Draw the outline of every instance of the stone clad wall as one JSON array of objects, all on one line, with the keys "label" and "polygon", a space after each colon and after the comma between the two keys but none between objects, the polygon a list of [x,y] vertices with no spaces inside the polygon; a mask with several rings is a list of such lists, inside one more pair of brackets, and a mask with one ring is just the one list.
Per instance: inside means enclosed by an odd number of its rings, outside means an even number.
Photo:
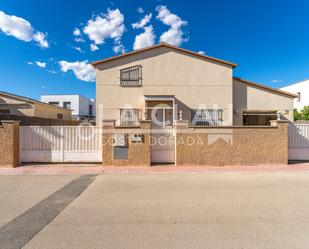
[{"label": "stone clad wall", "polygon": [[17,167],[19,164],[19,122],[17,121],[1,121],[0,130],[0,167]]},{"label": "stone clad wall", "polygon": [[[150,133],[149,135],[150,127],[150,121],[141,121],[139,127],[115,127],[113,120],[109,122],[105,121],[103,123],[103,166],[150,166],[151,162],[150,139]],[[113,134],[126,134],[128,143],[127,145],[128,153],[128,160],[120,159],[114,159],[114,147],[112,142],[113,138]],[[132,142],[130,136],[133,134],[143,134],[143,143],[136,143]]]},{"label": "stone clad wall", "polygon": [[225,165],[251,165],[274,164],[288,164],[288,123],[283,121],[273,121],[272,126],[266,127],[209,127],[191,128],[184,124],[179,124],[176,135],[176,165],[180,166],[191,165],[212,165],[216,166]]}]

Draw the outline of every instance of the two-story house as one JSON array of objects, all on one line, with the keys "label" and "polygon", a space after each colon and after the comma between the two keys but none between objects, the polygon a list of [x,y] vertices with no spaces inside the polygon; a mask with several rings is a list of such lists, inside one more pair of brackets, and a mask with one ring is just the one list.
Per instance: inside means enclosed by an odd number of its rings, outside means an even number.
[{"label": "two-story house", "polygon": [[116,125],[136,125],[141,120],[151,120],[156,126],[173,126],[175,120],[187,120],[193,125],[211,125],[220,126],[243,125],[269,125],[269,119],[277,119],[278,114],[283,119],[293,121],[293,98],[298,97],[294,94],[245,80],[233,76],[233,69],[238,66],[236,64],[190,51],[163,43],[92,63],[96,70],[96,92],[97,124],[100,125],[103,120],[108,119],[116,120]]}]

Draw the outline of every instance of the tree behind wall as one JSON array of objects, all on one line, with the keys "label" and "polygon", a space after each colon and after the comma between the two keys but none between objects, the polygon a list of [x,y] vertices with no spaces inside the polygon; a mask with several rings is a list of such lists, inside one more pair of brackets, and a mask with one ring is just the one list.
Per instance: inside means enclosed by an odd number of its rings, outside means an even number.
[{"label": "tree behind wall", "polygon": [[300,120],[309,120],[309,106],[305,106],[301,111],[297,111],[297,109],[294,109],[294,119],[295,121]]}]

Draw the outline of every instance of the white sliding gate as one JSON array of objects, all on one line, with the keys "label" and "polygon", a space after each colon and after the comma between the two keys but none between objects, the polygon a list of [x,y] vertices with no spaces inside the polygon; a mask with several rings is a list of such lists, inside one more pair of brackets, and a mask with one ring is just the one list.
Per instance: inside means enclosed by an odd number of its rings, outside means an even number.
[{"label": "white sliding gate", "polygon": [[21,162],[102,162],[102,127],[88,126],[20,126],[20,154]]},{"label": "white sliding gate", "polygon": [[309,160],[309,124],[290,124],[289,127],[289,132],[288,130],[289,136],[288,138],[289,142],[289,160]]}]

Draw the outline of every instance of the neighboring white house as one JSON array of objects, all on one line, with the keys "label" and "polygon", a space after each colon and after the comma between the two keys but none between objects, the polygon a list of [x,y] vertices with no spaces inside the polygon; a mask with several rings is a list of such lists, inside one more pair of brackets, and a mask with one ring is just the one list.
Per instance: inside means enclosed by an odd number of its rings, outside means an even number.
[{"label": "neighboring white house", "polygon": [[41,95],[41,102],[47,103],[74,110],[72,112],[72,117],[75,119],[94,119],[96,115],[96,110],[95,101],[96,100],[87,98],[78,94],[73,95],[61,95],[53,94],[49,95]]},{"label": "neighboring white house", "polygon": [[284,87],[279,90],[281,90],[293,93],[299,95],[299,97],[294,99],[294,109],[295,107],[298,111],[302,109],[303,109],[304,106],[309,106],[309,80],[305,80],[305,81],[300,82],[289,85]]}]

